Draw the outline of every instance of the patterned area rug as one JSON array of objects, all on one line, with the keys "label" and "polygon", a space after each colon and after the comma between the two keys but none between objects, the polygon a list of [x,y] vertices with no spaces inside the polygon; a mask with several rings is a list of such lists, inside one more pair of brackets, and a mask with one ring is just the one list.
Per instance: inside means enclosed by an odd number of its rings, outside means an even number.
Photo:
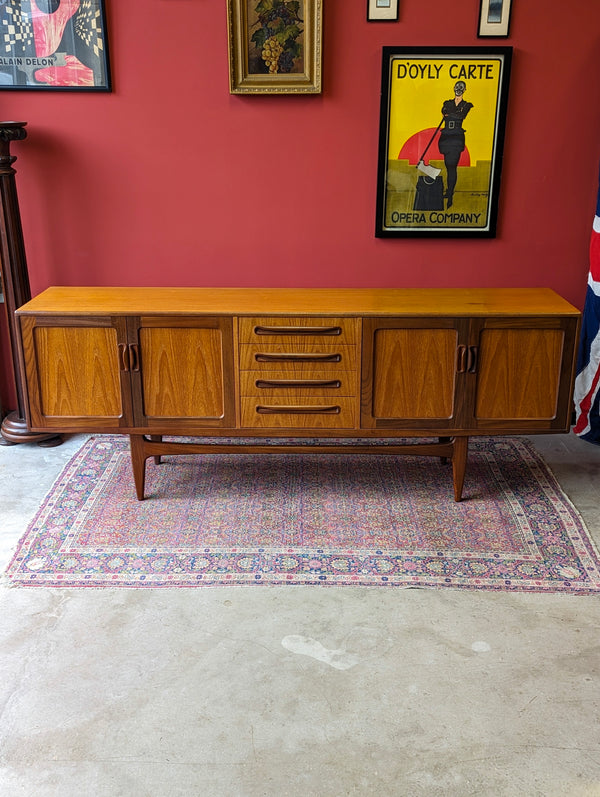
[{"label": "patterned area rug", "polygon": [[164,458],[160,465],[147,461],[146,501],[136,501],[127,438],[116,436],[91,437],[65,468],[20,543],[6,573],[14,586],[170,587],[265,584],[342,585],[485,589],[492,590],[585,593],[600,591],[600,560],[580,517],[529,442],[518,438],[472,439],[463,502],[453,501],[451,467],[434,458],[377,455],[285,454],[215,454]]}]

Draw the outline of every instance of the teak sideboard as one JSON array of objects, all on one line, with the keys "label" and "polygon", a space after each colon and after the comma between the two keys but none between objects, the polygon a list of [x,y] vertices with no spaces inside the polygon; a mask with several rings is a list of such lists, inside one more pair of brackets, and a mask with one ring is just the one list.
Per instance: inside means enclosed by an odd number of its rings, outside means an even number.
[{"label": "teak sideboard", "polygon": [[[27,396],[27,423],[33,432],[130,434],[132,463],[138,499],[144,498],[145,460],[171,454],[240,451],[241,438],[250,439],[242,450],[260,453],[281,450],[306,453],[305,437],[314,442],[310,451],[435,455],[452,461],[454,498],[461,501],[470,436],[567,432],[570,426],[575,358],[580,312],[550,289],[255,289],[50,287],[18,310],[21,365]],[[163,440],[163,436],[201,438],[194,442]],[[402,438],[431,438],[422,443]]]}]

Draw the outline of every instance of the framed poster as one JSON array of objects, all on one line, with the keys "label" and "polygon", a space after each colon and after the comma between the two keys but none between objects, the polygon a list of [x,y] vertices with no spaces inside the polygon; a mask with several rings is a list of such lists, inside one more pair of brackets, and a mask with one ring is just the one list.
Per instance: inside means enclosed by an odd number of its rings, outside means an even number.
[{"label": "framed poster", "polygon": [[322,7],[322,0],[227,0],[230,93],[274,94],[321,93]]},{"label": "framed poster", "polygon": [[478,32],[478,37],[498,37],[496,38],[508,37],[509,33],[511,9],[511,0],[480,0],[480,14]]},{"label": "framed poster", "polygon": [[376,237],[419,236],[495,236],[512,50],[508,47],[480,48],[407,48],[383,47],[383,56],[376,213]]},{"label": "framed poster", "polygon": [[3,33],[0,57],[0,89],[20,89],[110,91],[110,80],[104,7],[103,0],[4,0],[0,0],[0,29]]}]

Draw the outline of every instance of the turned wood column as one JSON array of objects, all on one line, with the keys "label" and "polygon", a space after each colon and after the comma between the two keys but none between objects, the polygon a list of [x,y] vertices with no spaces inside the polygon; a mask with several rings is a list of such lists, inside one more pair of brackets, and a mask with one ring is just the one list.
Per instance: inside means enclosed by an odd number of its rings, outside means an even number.
[{"label": "turned wood column", "polygon": [[61,438],[53,434],[32,433],[28,431],[25,416],[25,390],[19,366],[19,356],[17,322],[14,314],[17,309],[31,298],[29,281],[15,178],[16,171],[12,166],[17,157],[10,154],[10,142],[26,139],[25,122],[0,122],[0,267],[2,278],[11,352],[17,399],[17,410],[9,414],[2,423],[0,443],[7,444],[30,441],[44,442],[47,446],[61,443]]}]

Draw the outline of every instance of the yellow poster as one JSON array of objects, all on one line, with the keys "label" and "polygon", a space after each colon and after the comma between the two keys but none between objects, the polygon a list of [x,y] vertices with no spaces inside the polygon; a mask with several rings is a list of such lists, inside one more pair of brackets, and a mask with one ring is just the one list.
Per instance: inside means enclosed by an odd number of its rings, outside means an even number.
[{"label": "yellow poster", "polygon": [[381,117],[376,235],[381,237],[405,234],[438,235],[495,235],[497,207],[510,65],[511,48],[482,48],[474,50],[402,49],[385,47],[383,62]]}]

